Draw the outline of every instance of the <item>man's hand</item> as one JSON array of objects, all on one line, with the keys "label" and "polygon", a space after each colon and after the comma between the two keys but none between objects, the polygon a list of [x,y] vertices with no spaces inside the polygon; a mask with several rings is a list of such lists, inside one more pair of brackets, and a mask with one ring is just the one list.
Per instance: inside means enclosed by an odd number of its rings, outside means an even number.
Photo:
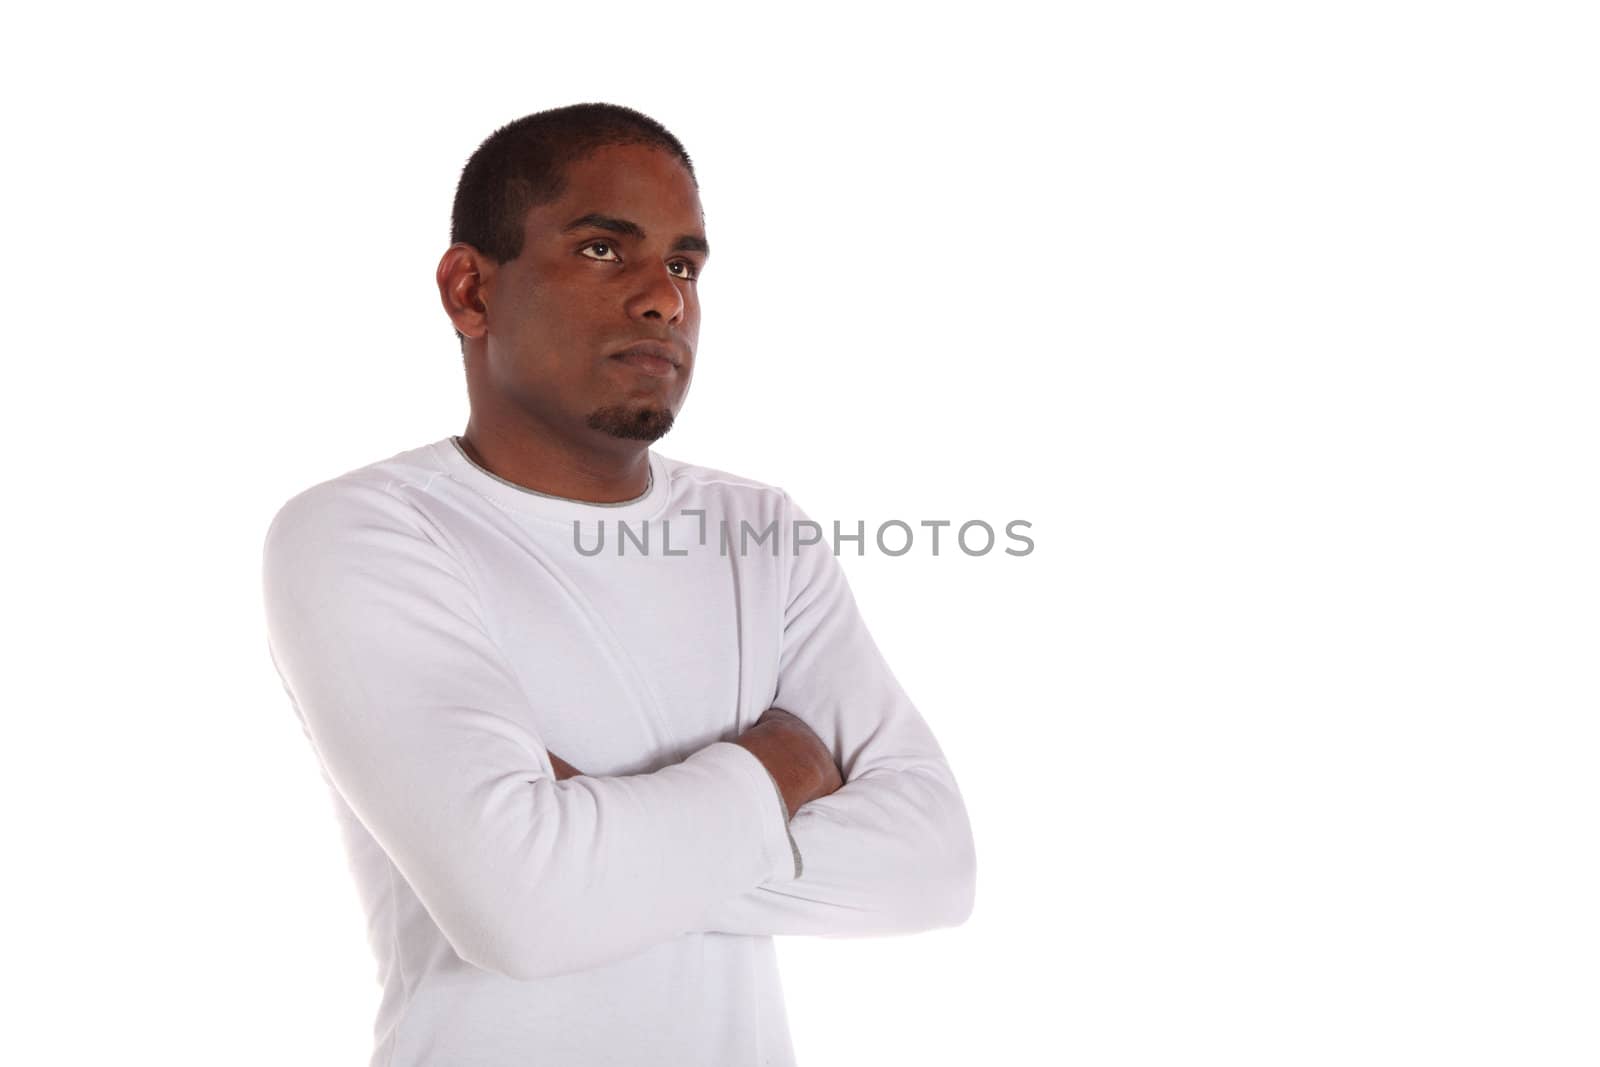
[{"label": "man's hand", "polygon": [[842,776],[828,747],[802,719],[780,708],[774,707],[767,710],[755,724],[734,741],[757,756],[777,782],[790,818],[806,803],[835,792],[843,785]]},{"label": "man's hand", "polygon": [[[754,754],[776,780],[790,819],[805,803],[833,793],[843,785],[842,776],[829,749],[804,721],[781,708],[774,707],[769,709],[747,730],[734,741]],[[557,780],[564,780],[583,773],[552,752],[548,752]]]}]

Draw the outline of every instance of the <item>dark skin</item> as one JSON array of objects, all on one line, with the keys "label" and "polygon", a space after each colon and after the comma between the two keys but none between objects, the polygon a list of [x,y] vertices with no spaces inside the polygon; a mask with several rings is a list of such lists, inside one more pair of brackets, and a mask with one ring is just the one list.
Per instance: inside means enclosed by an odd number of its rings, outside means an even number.
[{"label": "dark skin", "polygon": [[[783,796],[787,813],[790,818],[803,804],[836,791],[843,783],[837,766],[814,732],[798,717],[780,708],[774,707],[767,710],[752,728],[744,732],[735,742],[753,752],[773,774]],[[557,780],[578,776],[584,773],[551,752],[550,756]]]},{"label": "dark skin", "polygon": [[[701,321],[696,279],[709,258],[702,207],[692,177],[676,156],[653,146],[617,145],[600,148],[567,167],[565,192],[555,201],[528,209],[523,221],[523,246],[518,258],[499,264],[464,242],[447,248],[435,273],[441,300],[463,343],[471,414],[462,441],[473,462],[508,481],[544,493],[601,504],[632,500],[648,489],[648,446],[671,427],[688,394]],[[829,749],[800,718],[774,707],[737,739],[772,772],[791,816],[806,802],[830,794],[844,783]],[[657,342],[674,366],[654,375],[616,353],[639,342]],[[558,781],[583,773],[550,752]]]},{"label": "dark skin", "polygon": [[[441,259],[436,276],[446,311],[464,338],[471,414],[463,436],[476,463],[516,484],[572,499],[611,503],[635,498],[646,490],[648,440],[625,438],[590,424],[597,412],[617,411],[658,429],[675,417],[688,394],[701,322],[695,276],[708,261],[700,200],[687,169],[668,152],[640,146],[607,146],[568,166],[566,193],[556,201],[529,209],[523,222],[523,252],[515,259],[499,265],[467,244],[452,245]],[[639,341],[659,341],[676,355],[679,366],[666,377],[653,377],[613,357],[618,350]],[[566,224],[592,215],[631,224],[646,236],[617,232],[598,220],[568,231]]]}]

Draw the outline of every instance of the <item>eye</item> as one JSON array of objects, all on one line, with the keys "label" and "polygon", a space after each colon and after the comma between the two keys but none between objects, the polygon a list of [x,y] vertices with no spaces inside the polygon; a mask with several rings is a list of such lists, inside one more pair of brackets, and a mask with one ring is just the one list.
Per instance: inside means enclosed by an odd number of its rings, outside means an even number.
[{"label": "eye", "polygon": [[[602,262],[621,262],[615,253],[614,247],[607,241],[593,241],[579,249],[589,258]],[[675,276],[686,280],[697,280],[699,276],[699,269],[693,261],[680,259],[671,262],[668,268],[678,268],[674,270]],[[600,250],[601,255],[586,255],[591,250]]]}]

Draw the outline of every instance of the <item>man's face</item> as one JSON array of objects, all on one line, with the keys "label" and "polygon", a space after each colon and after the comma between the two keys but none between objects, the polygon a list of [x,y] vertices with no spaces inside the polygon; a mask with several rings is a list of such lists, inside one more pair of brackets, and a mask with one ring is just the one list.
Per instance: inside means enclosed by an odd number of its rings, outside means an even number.
[{"label": "man's face", "polygon": [[[497,266],[483,288],[487,313],[486,358],[481,379],[500,415],[567,441],[595,447],[627,440],[655,440],[668,430],[686,397],[692,374],[700,317],[695,278],[707,260],[701,203],[689,173],[674,155],[654,147],[606,146],[566,168],[567,189],[558,200],[530,209],[523,222],[524,244],[519,258]],[[642,341],[664,345],[676,367],[615,354]]]}]

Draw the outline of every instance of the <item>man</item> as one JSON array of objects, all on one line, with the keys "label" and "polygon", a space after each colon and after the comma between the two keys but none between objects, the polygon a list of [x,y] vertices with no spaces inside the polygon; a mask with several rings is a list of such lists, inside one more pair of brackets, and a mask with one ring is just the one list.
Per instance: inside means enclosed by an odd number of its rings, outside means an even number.
[{"label": "man", "polygon": [[649,446],[671,427],[691,384],[700,318],[696,284],[710,254],[692,164],[679,141],[652,119],[617,105],[585,104],[531,115],[492,134],[464,167],[453,210],[452,243],[437,267],[438,292],[463,346],[471,414],[465,431],[314,485],[282,505],[265,538],[264,585],[271,655],[334,796],[383,984],[372,1063],[390,1067],[533,1064],[781,1064],[794,1062],[771,936],[904,933],[963,923],[973,906],[975,857],[966,810],[939,746],[872,643],[829,543],[781,488],[664,457]]}]

